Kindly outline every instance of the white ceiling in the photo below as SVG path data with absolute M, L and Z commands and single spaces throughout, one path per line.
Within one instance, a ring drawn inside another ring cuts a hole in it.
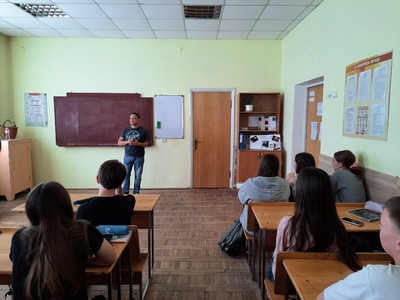
M 282 39 L 293 29 L 312 11 L 324 0 L 52 0 L 0 0 L 0 33 L 11 36 L 62 37 L 123 38 L 180 39 Z M 34 17 L 12 3 L 28 3 L 53 4 L 57 6 L 70 16 L 70 18 L 56 18 Z M 222 5 L 221 15 L 218 20 L 208 19 L 184 19 L 183 5 Z

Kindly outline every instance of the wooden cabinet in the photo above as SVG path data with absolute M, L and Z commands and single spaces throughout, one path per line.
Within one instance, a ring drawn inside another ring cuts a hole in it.
M 22 139 L 2 140 L 1 142 L 2 146 L 0 152 L 0 195 L 5 195 L 8 201 L 14 200 L 16 193 L 23 191 L 27 189 L 32 189 L 33 185 L 32 177 L 31 146 L 30 139 Z
M 266 154 L 274 154 L 278 157 L 281 166 L 282 157 L 281 148 L 272 150 L 254 149 L 250 149 L 250 138 L 257 135 L 258 137 L 273 134 L 280 134 L 280 93 L 240 93 L 238 99 L 238 133 L 237 172 L 237 183 L 244 183 L 248 178 L 255 177 L 257 173 L 260 158 Z M 246 105 L 252 105 L 252 110 L 246 110 Z M 279 137 L 279 143 L 281 146 L 281 141 Z M 281 167 L 280 168 L 279 175 L 281 174 Z

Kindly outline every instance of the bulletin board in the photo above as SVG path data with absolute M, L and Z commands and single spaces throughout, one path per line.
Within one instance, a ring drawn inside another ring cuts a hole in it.
M 155 135 L 156 138 L 175 138 L 179 139 L 183 138 L 183 96 L 179 95 L 155 95 L 155 126 L 156 130 Z
M 348 136 L 381 140 L 387 140 L 388 122 L 391 77 L 392 55 L 392 51 L 386 53 L 367 58 L 347 66 L 346 71 L 343 134 L 344 136 Z

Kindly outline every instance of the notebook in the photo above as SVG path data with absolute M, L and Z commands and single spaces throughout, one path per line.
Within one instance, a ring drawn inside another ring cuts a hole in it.
M 346 211 L 350 214 L 360 218 L 365 221 L 372 222 L 380 220 L 380 217 L 382 212 L 382 208 L 383 204 L 372 201 L 367 201 L 363 209 L 357 209 Z

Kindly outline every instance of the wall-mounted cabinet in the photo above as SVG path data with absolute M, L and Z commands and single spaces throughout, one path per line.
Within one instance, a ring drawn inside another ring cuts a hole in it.
M 238 99 L 238 138 L 237 173 L 237 182 L 242 183 L 251 177 L 255 177 L 257 173 L 260 158 L 266 154 L 274 154 L 278 157 L 281 165 L 282 160 L 281 149 L 280 126 L 280 93 L 240 93 Z

